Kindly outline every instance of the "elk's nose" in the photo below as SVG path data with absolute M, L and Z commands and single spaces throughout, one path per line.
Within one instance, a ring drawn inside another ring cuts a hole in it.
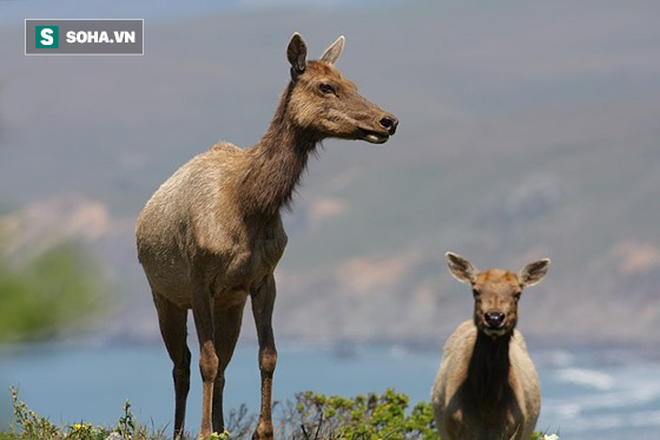
M 384 117 L 379 121 L 380 125 L 386 129 L 390 135 L 391 135 L 395 134 L 397 126 L 398 126 L 398 122 L 397 118 L 392 115 L 389 115 Z
M 485 313 L 485 320 L 489 327 L 493 328 L 497 328 L 501 327 L 503 323 L 506 315 L 502 312 L 496 311 L 490 311 Z

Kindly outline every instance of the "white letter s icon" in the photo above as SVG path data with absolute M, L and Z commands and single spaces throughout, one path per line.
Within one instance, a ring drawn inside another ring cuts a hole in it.
M 40 43 L 43 45 L 52 45 L 54 42 L 52 35 L 54 31 L 50 28 L 45 28 L 41 30 L 41 37 L 43 38 Z

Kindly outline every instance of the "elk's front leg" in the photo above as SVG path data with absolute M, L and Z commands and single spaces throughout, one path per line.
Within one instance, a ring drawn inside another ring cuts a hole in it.
M 261 284 L 251 295 L 252 308 L 256 326 L 259 346 L 259 366 L 261 374 L 261 406 L 259 420 L 253 438 L 258 439 L 273 439 L 273 428 L 271 411 L 272 393 L 272 381 L 277 359 L 277 354 L 272 326 L 272 316 L 276 292 L 274 276 L 270 273 Z

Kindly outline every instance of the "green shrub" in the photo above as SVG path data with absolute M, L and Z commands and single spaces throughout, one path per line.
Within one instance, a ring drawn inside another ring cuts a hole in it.
M 59 427 L 30 409 L 24 402 L 18 400 L 18 388 L 10 388 L 13 404 L 13 415 L 9 433 L 0 433 L 0 440 L 13 440 L 17 439 L 34 440 L 59 440 L 63 439 L 80 440 L 105 440 L 114 436 L 119 439 L 130 440 L 164 439 L 162 431 L 152 435 L 148 434 L 146 428 L 135 423 L 129 400 L 124 403 L 123 412 L 116 427 L 109 429 L 86 422 L 75 423 L 69 426 Z
M 81 247 L 73 243 L 63 243 L 48 250 L 21 264 L 11 264 L 0 248 L 0 328 L 0 342 L 9 342 L 50 337 L 70 329 L 76 324 L 89 319 L 91 314 L 95 310 L 100 294 L 101 283 L 99 273 Z
M 46 440 L 58 438 L 59 432 L 59 428 L 50 422 L 47 418 L 41 417 L 35 412 L 29 409 L 25 403 L 18 400 L 18 389 L 10 388 L 13 404 L 13 419 L 11 425 L 11 429 L 9 434 L 13 435 L 20 432 L 20 438 L 33 439 L 42 439 Z
M 296 395 L 296 404 L 289 408 L 279 429 L 282 438 L 318 439 L 386 439 L 396 440 L 409 439 L 437 439 L 431 404 L 422 402 L 417 404 L 407 413 L 410 398 L 389 388 L 383 395 L 374 394 L 360 395 L 354 398 L 347 398 L 335 396 L 329 397 L 311 392 L 300 393 Z

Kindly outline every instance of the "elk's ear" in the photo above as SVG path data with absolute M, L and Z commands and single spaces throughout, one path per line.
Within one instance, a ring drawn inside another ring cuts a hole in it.
M 291 65 L 291 75 L 293 80 L 295 81 L 299 75 L 305 71 L 307 62 L 307 47 L 301 35 L 295 32 L 292 37 L 287 48 L 287 56 L 288 60 Z
M 546 259 L 548 258 L 536 261 L 525 266 L 521 271 L 518 276 L 520 282 L 523 287 L 532 286 L 539 283 L 545 276 L 549 267 L 550 263 L 550 259 Z
M 476 280 L 476 274 L 477 272 L 473 265 L 466 259 L 458 255 L 448 251 L 445 255 L 450 272 L 454 278 L 463 283 L 474 284 Z
M 343 50 L 345 40 L 345 36 L 340 36 L 334 43 L 327 48 L 321 56 L 319 60 L 333 64 L 337 61 Z

